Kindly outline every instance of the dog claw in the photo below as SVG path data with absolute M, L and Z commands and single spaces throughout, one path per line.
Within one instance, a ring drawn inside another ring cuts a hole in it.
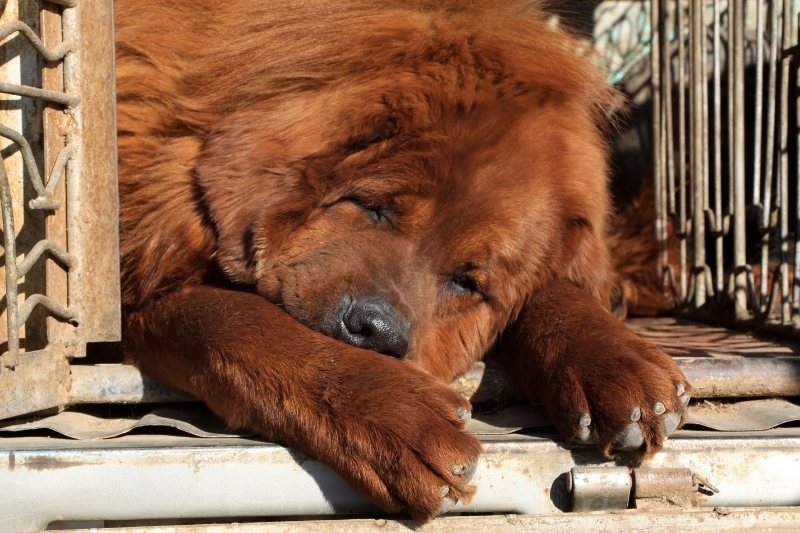
M 676 393 L 679 397 L 684 395 L 685 391 L 685 387 L 683 384 L 679 383 L 676 387 Z
M 656 415 L 663 415 L 666 411 L 666 407 L 661 402 L 657 402 L 654 406 L 654 411 Z
M 470 420 L 471 418 L 471 412 L 467 409 L 461 406 L 459 406 L 456 410 L 456 414 L 459 419 L 465 422 Z
M 639 424 L 631 423 L 623 433 L 618 436 L 614 443 L 614 448 L 623 451 L 631 451 L 639 449 L 644 443 L 644 437 L 641 430 L 638 425 Z
M 641 416 L 641 410 L 638 406 L 633 408 L 630 415 L 630 419 L 632 422 L 636 422 L 640 420 Z
M 591 425 L 591 416 L 587 413 L 582 413 L 579 419 L 579 423 L 578 432 L 572 440 L 579 443 L 586 444 L 593 443 L 594 439 L 591 433 L 590 427 Z
M 443 497 L 443 499 L 439 507 L 436 512 L 436 515 L 439 516 L 447 513 L 451 511 L 455 506 L 457 502 L 447 497 Z
M 442 499 L 441 503 L 439 507 L 436 512 L 436 516 L 444 514 L 452 510 L 457 502 L 452 499 L 447 497 L 450 492 L 450 487 L 445 485 L 441 487 L 439 492 Z
M 680 423 L 681 417 L 681 413 L 672 412 L 665 415 L 663 419 L 665 434 L 667 436 L 673 433 Z
M 683 394 L 685 395 L 681 395 L 679 399 L 684 407 L 688 406 L 690 399 L 689 395 L 687 394 Z
M 590 444 L 594 442 L 594 439 L 591 434 L 591 430 L 587 427 L 581 426 L 578 432 L 573 439 L 576 442 L 584 444 Z
M 462 476 L 465 480 L 469 481 L 473 475 L 477 467 L 477 461 L 472 464 L 468 466 L 462 465 L 454 465 L 451 469 L 451 473 L 455 475 Z

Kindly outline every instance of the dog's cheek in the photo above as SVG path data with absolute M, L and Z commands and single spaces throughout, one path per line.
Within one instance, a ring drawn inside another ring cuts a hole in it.
M 488 351 L 498 332 L 497 321 L 493 310 L 478 306 L 471 310 L 447 317 L 435 317 L 427 321 L 418 332 L 410 358 L 429 373 L 446 382 L 465 372 Z

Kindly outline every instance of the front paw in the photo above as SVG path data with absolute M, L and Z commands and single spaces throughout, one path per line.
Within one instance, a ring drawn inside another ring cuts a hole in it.
M 662 446 L 665 439 L 679 427 L 685 420 L 690 391 L 689 384 L 672 359 L 657 347 L 626 331 L 614 331 L 615 337 L 596 339 L 556 365 L 548 385 L 550 394 L 542 395 L 543 401 L 561 434 L 567 439 L 581 443 L 596 443 L 603 454 L 610 457 L 617 451 L 634 451 L 646 455 L 654 452 Z
M 468 502 L 475 490 L 469 482 L 478 460 L 480 446 L 477 440 L 462 429 L 471 412 L 470 404 L 443 384 L 409 363 L 370 354 L 369 363 L 361 362 L 357 368 L 337 368 L 338 372 L 345 371 L 346 379 L 324 394 L 328 416 L 324 417 L 319 431 L 328 437 L 326 446 L 317 453 L 355 487 L 388 512 L 398 512 L 405 509 L 416 519 L 426 520 L 449 511 L 458 502 Z

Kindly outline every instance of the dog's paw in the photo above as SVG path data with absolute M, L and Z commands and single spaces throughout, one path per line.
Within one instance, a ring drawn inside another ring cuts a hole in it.
M 340 381 L 334 394 L 326 393 L 330 425 L 327 429 L 329 447 L 323 453 L 331 464 L 355 487 L 388 512 L 407 510 L 416 519 L 425 520 L 450 511 L 458 501 L 468 502 L 476 489 L 469 483 L 478 461 L 480 446 L 476 439 L 464 431 L 464 425 L 471 415 L 470 404 L 444 384 L 409 363 L 382 356 L 369 357 L 358 369 L 350 369 L 345 381 Z
M 627 335 L 592 347 L 592 355 L 583 354 L 568 358 L 556 366 L 553 378 L 547 385 L 553 387 L 552 394 L 543 396 L 546 406 L 561 434 L 570 440 L 580 443 L 595 443 L 607 457 L 617 452 L 636 452 L 646 455 L 659 449 L 666 438 L 678 428 L 685 419 L 690 391 L 689 384 L 672 359 L 655 346 L 633 335 Z

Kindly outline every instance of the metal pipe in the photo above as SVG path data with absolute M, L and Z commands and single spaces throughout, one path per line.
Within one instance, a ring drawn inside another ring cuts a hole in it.
M 754 110 L 754 123 L 753 184 L 752 194 L 754 206 L 762 213 L 764 209 L 761 199 L 762 181 L 762 169 L 761 165 L 762 151 L 763 124 L 764 54 L 764 2 L 756 1 L 756 80 Z M 762 278 L 761 289 L 754 304 L 755 309 L 759 312 L 763 312 L 766 295 L 766 271 L 762 269 Z M 757 229 L 763 233 L 764 229 L 758 222 Z
M 18 32 L 28 40 L 44 59 L 48 61 L 57 61 L 63 59 L 65 55 L 73 49 L 73 42 L 67 38 L 54 48 L 47 48 L 35 32 L 26 24 L 19 20 L 14 20 L 0 26 L 0 42 L 11 35 Z
M 237 439 L 194 439 L 138 435 L 105 441 L 67 441 L 60 439 L 3 439 L 0 443 L 0 473 L 6 485 L 14 488 L 0 498 L 0 528 L 21 531 L 44 529 L 52 520 L 127 520 L 191 518 L 324 515 L 375 512 L 375 508 L 328 467 L 296 451 L 260 441 Z M 690 468 L 719 488 L 719 493 L 697 495 L 700 507 L 757 505 L 772 506 L 800 504 L 799 438 L 795 436 L 748 438 L 734 435 L 725 439 L 701 437 L 682 438 L 680 433 L 667 441 L 661 451 L 649 460 L 648 468 Z M 562 509 L 569 507 L 569 471 L 580 464 L 614 467 L 614 463 L 592 450 L 540 438 L 521 436 L 483 440 L 483 453 L 471 481 L 479 488 L 471 502 L 457 505 L 454 512 L 513 513 L 564 516 Z M 53 496 L 57 487 L 68 487 L 70 498 Z
M 791 357 L 741 357 L 734 349 L 729 351 L 730 357 L 677 357 L 675 361 L 692 385 L 692 398 L 792 397 L 800 395 L 800 359 Z M 73 365 L 71 369 L 71 387 L 69 393 L 69 404 L 171 403 L 197 400 L 163 385 L 143 374 L 135 367 L 128 365 Z M 505 370 L 495 364 L 478 363 L 468 372 L 451 383 L 452 389 L 474 403 L 503 400 L 525 400 L 525 396 L 521 393 Z M 769 353 L 770 347 L 765 347 L 761 352 Z
M 68 268 L 74 264 L 74 259 L 69 253 L 64 250 L 56 243 L 50 240 L 43 240 L 36 243 L 26 255 L 24 260 L 17 266 L 17 275 L 18 279 L 23 277 L 32 267 L 45 252 L 49 252 L 63 265 Z
M 660 276 L 664 271 L 668 264 L 667 247 L 668 243 L 664 237 L 666 230 L 666 214 L 662 200 L 664 188 L 664 175 L 662 161 L 662 128 L 661 80 L 660 33 L 660 11 L 656 4 L 656 0 L 651 0 L 650 14 L 651 18 L 651 53 L 650 58 L 651 73 L 650 82 L 653 111 L 653 145 L 652 150 L 654 187 L 656 192 L 655 203 L 655 236 L 659 249 L 657 266 Z
M 689 296 L 688 280 L 689 274 L 688 255 L 687 182 L 686 155 L 687 151 L 686 130 L 686 94 L 687 90 L 686 69 L 686 55 L 684 34 L 685 22 L 685 13 L 684 0 L 677 0 L 676 8 L 677 12 L 678 66 L 678 161 L 679 169 L 678 206 L 678 220 L 675 231 L 676 236 L 679 240 L 679 252 L 680 274 L 679 278 L 680 296 L 680 301 L 685 302 Z
M 707 296 L 707 288 L 703 271 L 706 267 L 705 232 L 704 210 L 707 202 L 705 194 L 706 171 L 705 164 L 706 141 L 707 137 L 704 120 L 704 97 L 706 82 L 703 57 L 705 53 L 705 37 L 704 8 L 702 4 L 690 1 L 690 17 L 691 27 L 690 31 L 691 53 L 690 116 L 692 143 L 690 154 L 692 199 L 692 217 L 693 261 L 692 276 L 694 283 L 693 305 L 700 308 L 705 304 Z
M 724 279 L 723 240 L 727 228 L 722 206 L 722 122 L 721 109 L 721 74 L 720 53 L 721 49 L 720 32 L 720 0 L 713 0 L 713 42 L 712 46 L 713 60 L 713 114 L 714 120 L 712 137 L 714 157 L 714 230 L 716 259 L 715 264 L 715 292 L 721 297 L 724 293 Z
M 660 32 L 662 57 L 661 58 L 661 68 L 664 89 L 662 92 L 664 125 L 663 129 L 665 152 L 661 155 L 665 158 L 666 174 L 666 192 L 657 194 L 665 194 L 665 199 L 661 201 L 669 218 L 674 222 L 677 215 L 676 211 L 675 156 L 672 95 L 673 89 L 672 64 L 673 49 L 670 40 L 670 33 L 673 21 L 669 9 L 669 0 L 660 0 L 659 5 L 662 28 Z M 669 237 L 668 232 L 664 237 L 666 242 Z
M 764 33 L 764 2 L 756 1 L 756 35 L 755 44 L 756 48 L 754 114 L 754 137 L 753 170 L 752 177 L 753 181 L 752 194 L 754 206 L 761 207 L 761 156 L 763 120 L 763 79 L 764 45 L 763 41 Z
M 47 190 L 44 184 L 29 143 L 25 137 L 20 133 L 0 123 L 0 136 L 4 137 L 12 141 L 18 145 L 22 156 L 26 171 L 29 175 L 30 181 L 36 192 L 41 197 L 47 197 Z M 59 205 L 55 204 L 50 209 L 57 209 Z
M 18 317 L 18 289 L 17 285 L 18 279 L 16 260 L 16 233 L 14 221 L 13 208 L 10 187 L 4 162 L 0 160 L 0 209 L 2 207 L 4 251 L 4 260 L 6 288 L 7 353 L 1 357 L 3 367 L 12 368 L 18 365 L 19 351 L 19 327 L 20 323 Z
M 77 315 L 74 310 L 61 305 L 49 298 L 41 294 L 34 294 L 27 297 L 23 304 L 19 309 L 18 319 L 21 324 L 25 322 L 34 308 L 38 306 L 44 307 L 51 315 L 60 319 L 73 322 Z
M 744 0 L 735 0 L 735 15 L 730 19 L 733 26 L 734 44 L 734 68 L 733 72 L 734 84 L 734 114 L 732 125 L 734 132 L 734 143 L 731 148 L 734 155 L 734 172 L 733 176 L 734 188 L 734 307 L 736 319 L 743 320 L 749 318 L 747 303 L 746 219 L 745 164 L 745 147 L 744 130 L 746 126 L 744 114 L 745 101 L 744 88 L 744 27 L 745 21 Z
M 792 322 L 795 327 L 800 326 L 800 105 L 796 105 L 796 112 L 795 122 L 796 134 L 796 146 L 795 161 L 796 165 L 794 177 L 795 195 L 795 202 L 796 207 L 793 213 L 794 221 L 794 262 L 792 300 Z M 795 89 L 800 95 L 800 66 L 795 69 L 796 83 Z M 798 14 L 797 23 L 798 35 L 800 35 L 800 14 Z
M 55 91 L 51 91 L 33 87 L 4 82 L 0 82 L 0 92 L 10 94 L 35 98 L 53 102 L 67 106 L 74 106 L 78 104 L 80 100 L 78 96 Z
M 781 324 L 791 324 L 791 306 L 789 294 L 788 263 L 789 256 L 788 211 L 790 207 L 788 202 L 789 190 L 788 120 L 789 111 L 788 106 L 789 79 L 791 62 L 791 55 L 787 55 L 781 58 L 780 112 L 779 132 L 780 167 L 779 174 L 779 230 L 778 235 L 780 243 L 780 263 L 779 267 Z M 793 20 L 791 2 L 788 0 L 784 0 L 782 19 L 783 26 L 782 45 L 782 50 L 789 50 L 792 44 Z
M 767 95 L 766 144 L 765 151 L 763 207 L 761 211 L 760 229 L 761 235 L 761 244 L 760 278 L 761 310 L 764 318 L 769 318 L 773 311 L 773 290 L 768 286 L 770 277 L 769 254 L 770 237 L 773 227 L 772 221 L 773 209 L 773 177 L 776 173 L 774 164 L 775 146 L 777 83 L 778 45 L 780 35 L 778 1 L 776 0 L 769 3 L 770 11 L 770 45 Z

